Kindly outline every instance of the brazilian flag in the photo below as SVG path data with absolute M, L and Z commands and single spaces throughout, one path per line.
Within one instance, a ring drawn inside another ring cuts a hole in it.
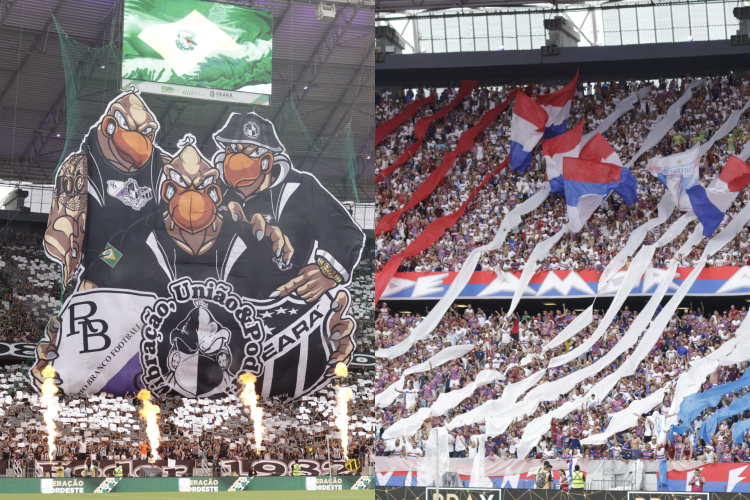
M 98 256 L 113 269 L 122 256 L 120 252 L 110 244 L 108 243 L 105 248 L 105 250 Z
M 272 37 L 272 11 L 198 0 L 167 1 L 163 0 L 125 0 L 123 43 L 123 79 L 129 79 L 210 88 L 222 90 L 267 93 L 262 89 L 271 85 Z

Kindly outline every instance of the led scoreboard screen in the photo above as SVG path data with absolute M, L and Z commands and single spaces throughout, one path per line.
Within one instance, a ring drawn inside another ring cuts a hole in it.
M 162 0 L 125 0 L 123 38 L 123 89 L 133 84 L 145 92 L 176 95 L 205 99 L 256 104 L 268 104 L 271 91 L 272 53 L 272 11 L 197 0 L 166 1 Z

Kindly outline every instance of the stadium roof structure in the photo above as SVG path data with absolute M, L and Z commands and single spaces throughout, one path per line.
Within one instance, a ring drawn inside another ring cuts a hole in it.
M 415 10 L 424 11 L 436 11 L 452 9 L 476 9 L 488 7 L 494 9 L 508 7 L 525 7 L 560 6 L 569 4 L 582 5 L 587 5 L 586 0 L 376 0 L 376 9 L 378 13 L 396 13 Z M 615 2 L 609 1 L 607 4 Z
M 123 0 L 0 0 L 0 180 L 49 184 L 66 142 L 66 93 L 62 50 L 55 21 L 71 39 L 91 47 L 102 47 L 114 41 L 121 58 Z M 208 0 L 273 10 L 272 105 L 291 98 L 311 138 L 329 137 L 342 132 L 351 121 L 360 203 L 374 200 L 373 162 L 367 159 L 373 150 L 374 38 L 375 5 L 371 0 L 330 0 L 325 3 L 335 5 L 336 15 L 332 21 L 318 20 L 315 15 L 318 1 L 264 0 Z M 226 120 L 231 111 L 242 111 L 241 106 L 232 103 L 208 101 L 154 94 L 143 94 L 162 126 L 156 141 L 168 151 L 175 151 L 178 139 L 189 130 L 196 136 L 204 154 L 210 157 L 215 149 L 211 136 Z M 82 106 L 86 118 L 92 125 L 101 113 L 101 105 L 115 96 L 118 89 L 103 84 L 115 69 L 103 65 L 77 67 L 76 82 L 84 88 L 81 99 L 91 103 L 90 110 Z M 349 172 L 335 161 L 317 161 L 315 153 L 293 158 L 299 170 L 313 171 L 337 198 L 346 199 Z

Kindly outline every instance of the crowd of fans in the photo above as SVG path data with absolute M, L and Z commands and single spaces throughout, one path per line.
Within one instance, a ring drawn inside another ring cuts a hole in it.
M 690 304 L 689 308 L 671 318 L 668 327 L 632 376 L 623 379 L 600 401 L 592 400 L 563 419 L 552 421 L 551 429 L 527 457 L 518 457 L 516 448 L 528 423 L 567 402 L 583 398 L 588 390 L 619 367 L 634 352 L 632 347 L 605 369 L 580 383 L 555 401 L 542 402 L 534 414 L 525 415 L 512 423 L 505 432 L 486 441 L 486 456 L 491 460 L 502 458 L 520 458 L 651 459 L 666 452 L 670 458 L 702 460 L 706 462 L 750 460 L 750 434 L 736 447 L 731 443 L 731 420 L 723 421 L 709 444 L 695 439 L 695 433 L 685 437 L 678 436 L 665 448 L 657 447 L 653 414 L 667 415 L 673 397 L 675 380 L 690 367 L 692 362 L 712 352 L 730 339 L 747 314 L 746 306 L 738 309 L 733 305 L 726 311 L 710 311 Z M 377 442 L 377 455 L 421 457 L 431 428 L 445 425 L 458 416 L 502 395 L 505 386 L 519 381 L 547 367 L 550 360 L 577 347 L 596 330 L 605 311 L 595 310 L 592 324 L 559 346 L 548 349 L 543 348 L 577 316 L 567 309 L 530 314 L 513 314 L 508 322 L 504 312 L 475 310 L 470 304 L 462 310 L 453 306 L 429 337 L 416 343 L 405 355 L 391 359 L 377 358 L 375 387 L 378 393 L 398 379 L 406 368 L 426 361 L 436 353 L 451 345 L 473 344 L 470 353 L 450 363 L 406 377 L 404 388 L 394 403 L 378 412 L 379 434 L 398 421 L 433 403 L 440 394 L 461 389 L 474 380 L 479 370 L 492 369 L 505 374 L 505 378 L 478 388 L 457 406 L 440 416 L 429 418 L 415 435 Z M 585 354 L 569 363 L 548 370 L 537 385 L 553 381 L 592 364 L 616 344 L 639 314 L 625 306 L 614 319 L 601 339 Z M 605 446 L 580 445 L 583 438 L 605 431 L 614 413 L 629 411 L 629 405 L 652 394 L 662 388 L 666 389 L 663 402 L 647 414 L 640 415 L 638 425 L 611 437 Z M 399 343 L 421 320 L 421 315 L 392 313 L 387 304 L 382 302 L 379 306 L 377 346 L 386 347 Z M 473 457 L 476 453 L 476 442 L 470 438 L 485 433 L 485 421 L 457 428 L 449 435 L 450 456 Z M 701 391 L 738 379 L 744 373 L 747 363 L 717 369 L 702 385 Z M 746 388 L 727 395 L 717 407 L 707 408 L 694 423 L 696 429 L 710 414 L 750 390 Z M 732 419 L 750 418 L 750 411 Z M 531 361 L 523 365 L 524 357 Z
M 298 401 L 290 402 L 276 398 L 259 400 L 263 411 L 263 436 L 260 451 L 256 446 L 250 412 L 235 395 L 219 400 L 200 399 L 192 400 L 169 396 L 154 402 L 160 406 L 159 425 L 162 438 L 157 454 L 162 459 L 206 461 L 241 459 L 310 459 L 327 460 L 326 436 L 330 436 L 330 453 L 332 459 L 342 458 L 339 430 L 334 423 L 337 387 L 333 385 Z M 152 455 L 144 424 L 138 413 L 143 404 L 131 393 L 123 397 L 101 394 L 97 396 L 64 395 L 58 399 L 61 409 L 56 424 L 59 434 L 54 460 L 93 458 L 97 460 L 138 459 L 144 460 Z M 0 399 L 4 400 L 0 413 L 3 429 L 0 440 L 3 459 L 50 460 L 46 429 L 38 396 L 32 392 L 26 382 L 26 367 L 15 365 L 0 369 Z M 376 423 L 373 410 L 374 388 L 372 371 L 352 370 L 340 383 L 353 389 L 354 397 L 349 403 L 349 457 L 364 457 L 370 454 L 375 440 Z
M 37 232 L 16 231 L 6 227 L 0 234 L 0 267 L 2 282 L 0 305 L 0 341 L 31 343 L 38 341 L 60 295 L 59 280 L 58 274 L 53 265 L 45 258 L 42 248 L 43 235 Z
M 709 462 L 750 460 L 750 434 L 740 446 L 732 445 L 730 421 L 721 422 L 710 443 L 679 435 L 665 447 L 656 446 L 653 413 L 665 415 L 671 405 L 676 377 L 688 370 L 691 362 L 710 353 L 731 338 L 747 312 L 746 307 L 711 312 L 691 304 L 689 309 L 672 317 L 666 330 L 632 377 L 622 379 L 602 401 L 592 400 L 560 421 L 553 420 L 550 431 L 527 457 L 517 457 L 517 447 L 527 423 L 569 401 L 582 398 L 591 387 L 616 370 L 634 350 L 630 349 L 605 369 L 554 401 L 542 402 L 535 413 L 518 419 L 502 434 L 485 442 L 488 459 L 515 458 L 653 459 L 660 456 Z M 423 362 L 450 345 L 473 344 L 469 354 L 448 364 L 408 376 L 396 401 L 378 413 L 381 433 L 396 422 L 433 403 L 440 394 L 466 387 L 482 369 L 499 370 L 506 378 L 481 387 L 453 409 L 440 416 L 427 419 L 417 435 L 377 443 L 379 456 L 422 456 L 429 430 L 502 395 L 503 388 L 547 367 L 551 359 L 581 346 L 595 331 L 605 311 L 596 311 L 592 324 L 562 344 L 546 350 L 545 346 L 577 316 L 566 309 L 531 315 L 525 312 L 506 318 L 505 312 L 452 307 L 429 337 L 417 343 L 405 354 L 390 360 L 379 358 L 376 370 L 376 392 L 382 392 L 409 367 Z M 676 154 L 711 138 L 733 111 L 741 108 L 750 96 L 750 78 L 731 74 L 705 77 L 705 85 L 694 88 L 680 118 L 659 144 L 639 157 L 632 169 L 638 184 L 638 202 L 628 208 L 616 194 L 603 203 L 580 233 L 565 235 L 536 271 L 592 269 L 601 272 L 626 242 L 631 230 L 657 215 L 656 205 L 664 194 L 664 186 L 645 169 L 652 156 Z M 402 262 L 399 272 L 458 271 L 470 250 L 490 242 L 506 213 L 544 187 L 544 163 L 538 146 L 527 173 L 516 173 L 507 168 L 493 177 L 454 226 L 428 250 Z M 509 155 L 511 112 L 505 112 L 477 137 L 474 148 L 458 158 L 443 182 L 424 201 L 402 215 L 394 231 L 380 234 L 376 241 L 376 270 L 380 271 L 391 256 L 404 250 L 432 220 L 455 211 L 475 186 Z M 604 83 L 579 82 L 571 110 L 569 129 L 584 121 L 584 134 L 595 129 L 627 95 L 652 84 L 652 90 L 603 134 L 625 165 L 635 156 L 648 133 L 693 81 L 689 74 L 684 79 L 649 81 L 626 80 Z M 514 88 L 478 88 L 450 113 L 430 126 L 422 146 L 403 167 L 377 185 L 376 218 L 401 208 L 459 140 L 462 133 L 478 123 L 482 114 L 500 104 Z M 500 272 L 522 270 L 534 245 L 560 231 L 567 220 L 564 196 L 552 195 L 511 233 L 500 250 L 483 254 L 476 270 Z M 624 307 L 586 354 L 545 373 L 540 383 L 551 382 L 594 363 L 619 341 L 639 313 Z M 382 142 L 375 154 L 379 170 L 391 165 L 412 142 L 415 121 L 435 112 L 456 97 L 456 89 L 448 88 Z M 750 113 L 745 112 L 730 134 L 715 143 L 701 159 L 701 181 L 705 185 L 716 178 L 730 154 L 739 153 L 750 138 Z M 664 401 L 648 414 L 641 415 L 637 426 L 611 437 L 605 446 L 581 446 L 581 439 L 604 431 L 613 415 L 664 387 Z M 421 314 L 393 313 L 385 302 L 377 305 L 376 348 L 386 348 L 400 343 L 422 319 Z M 688 255 L 675 255 L 695 226 L 693 222 L 671 244 L 658 249 L 651 264 L 663 268 L 677 257 L 683 267 L 696 264 L 707 240 L 703 239 Z M 747 228 L 707 262 L 709 266 L 744 265 L 750 263 L 750 243 Z M 411 101 L 438 91 L 419 89 L 395 97 L 386 92 L 376 98 L 378 123 L 386 122 Z M 485 432 L 485 422 L 455 429 L 449 437 L 452 457 L 476 455 L 475 436 Z M 707 378 L 701 391 L 740 378 L 746 365 L 721 368 Z M 681 214 L 676 210 L 665 223 L 650 231 L 643 244 L 653 244 Z M 722 227 L 750 198 L 746 189 L 728 212 Z M 536 95 L 561 89 L 565 83 L 534 85 Z M 747 392 L 748 388 L 726 395 L 719 408 Z M 693 425 L 698 426 L 719 407 L 705 409 Z M 750 417 L 742 413 L 733 420 Z
M 645 167 L 652 156 L 674 154 L 706 141 L 718 130 L 732 111 L 741 108 L 750 96 L 750 77 L 731 74 L 705 77 L 706 85 L 695 88 L 679 119 L 659 144 L 639 157 L 632 169 L 638 184 L 638 202 L 630 208 L 614 193 L 595 213 L 581 233 L 565 235 L 542 264 L 540 270 L 591 269 L 601 271 L 624 244 L 632 229 L 657 216 L 656 206 L 665 188 Z M 458 271 L 470 251 L 491 241 L 504 215 L 543 187 L 545 170 L 540 145 L 536 149 L 529 171 L 520 174 L 505 168 L 482 189 L 456 224 L 428 250 L 402 262 L 399 272 Z M 376 238 L 376 271 L 380 271 L 390 257 L 403 251 L 425 226 L 437 218 L 454 212 L 463 202 L 471 190 L 509 154 L 511 111 L 506 111 L 478 136 L 473 149 L 458 158 L 443 182 L 426 199 L 402 215 L 395 229 Z M 625 80 L 608 83 L 580 82 L 572 104 L 569 129 L 584 120 L 584 133 L 594 130 L 615 108 L 617 103 L 635 91 L 650 85 L 654 88 L 603 134 L 625 164 L 633 158 L 648 133 L 686 89 L 692 78 L 688 75 L 683 79 L 650 81 Z M 476 90 L 444 118 L 431 124 L 422 146 L 405 165 L 378 185 L 376 192 L 376 218 L 402 207 L 420 185 L 441 162 L 446 152 L 454 149 L 461 134 L 478 123 L 482 114 L 502 102 L 511 91 L 511 87 L 482 88 Z M 567 221 L 565 199 L 559 195 L 550 195 L 538 209 L 524 217 L 523 223 L 508 236 L 502 250 L 483 255 L 477 269 L 496 272 L 521 270 L 535 244 L 557 233 Z M 376 167 L 381 170 L 393 163 L 413 141 L 413 126 L 419 118 L 432 114 L 452 100 L 456 93 L 454 88 L 445 88 L 432 104 L 426 106 L 377 146 Z M 738 124 L 730 134 L 715 143 L 701 160 L 701 175 L 704 186 L 717 176 L 729 155 L 740 152 L 750 137 L 750 111 L 743 114 Z M 750 262 L 750 243 L 746 229 L 728 246 L 716 255 L 709 265 L 744 265 Z M 402 110 L 405 102 L 438 92 L 434 89 L 417 89 L 397 98 L 385 91 L 376 102 L 378 124 Z M 668 221 L 650 231 L 644 244 L 655 242 L 664 229 L 680 215 L 677 210 Z M 553 85 L 534 85 L 537 95 L 561 89 L 566 81 Z M 658 258 L 668 260 L 683 241 L 675 240 Z M 702 249 L 702 242 L 691 255 L 683 256 L 683 265 L 692 265 Z M 739 207 L 749 198 L 746 190 L 734 205 Z M 728 213 L 727 221 L 737 209 L 733 208 Z
M 330 386 L 300 400 L 292 402 L 276 398 L 259 401 L 264 413 L 264 434 L 260 450 L 255 445 L 252 422 L 249 413 L 236 396 L 221 400 L 188 400 L 178 397 L 168 397 L 155 401 L 161 408 L 159 424 L 163 439 L 157 452 L 161 459 L 208 461 L 242 459 L 328 459 L 326 436 L 330 437 L 330 455 L 332 459 L 342 458 L 344 454 L 340 446 L 340 434 L 334 422 L 337 386 Z M 44 255 L 41 232 L 6 228 L 0 234 L 0 269 L 2 280 L 0 307 L 0 342 L 36 343 L 61 296 L 58 270 Z M 145 459 L 151 452 L 145 432 L 145 425 L 138 413 L 142 404 L 132 393 L 123 397 L 102 394 L 97 396 L 61 396 L 56 459 Z M 32 460 L 50 460 L 46 428 L 42 416 L 39 398 L 28 385 L 26 375 L 29 366 L 15 365 L 0 368 L 0 420 L 4 429 L 0 436 L 0 449 L 3 459 Z M 347 456 L 364 458 L 371 455 L 375 439 L 374 394 L 374 373 L 371 367 L 351 368 L 349 375 L 341 383 L 354 389 L 355 397 L 349 402 L 350 424 L 350 445 Z M 350 289 L 352 300 L 350 312 L 357 322 L 357 351 L 372 351 L 374 344 L 373 280 L 374 246 L 369 239 L 359 265 L 355 271 Z

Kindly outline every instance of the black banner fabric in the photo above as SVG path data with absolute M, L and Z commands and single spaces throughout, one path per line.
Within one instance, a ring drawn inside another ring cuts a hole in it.
M 85 136 L 78 151 L 68 156 L 58 168 L 44 247 L 48 257 L 60 266 L 64 280 L 74 291 L 52 319 L 38 347 L 29 380 L 36 389 L 45 381 L 41 371 L 49 364 L 55 367 L 58 386 L 67 394 L 109 393 L 119 396 L 145 388 L 158 395 L 219 399 L 239 392 L 238 376 L 243 373 L 255 374 L 257 391 L 263 397 L 300 398 L 330 384 L 340 363 L 350 365 L 356 346 L 349 287 L 366 238 L 346 208 L 309 173 L 296 170 L 272 123 L 258 114 L 233 112 L 212 137 L 217 150 L 210 160 L 203 156 L 192 133 L 185 133 L 173 155 L 153 142 L 161 126 L 136 87 L 132 87 L 114 98 Z
M 114 470 L 118 464 L 123 468 L 123 477 L 142 477 L 146 475 L 144 469 L 159 468 L 162 472 L 161 476 L 172 477 L 192 476 L 195 462 L 191 460 L 178 460 L 174 461 L 160 460 L 150 463 L 146 460 L 101 460 L 96 462 L 96 477 L 114 477 Z M 82 460 L 75 460 L 71 461 L 35 461 L 35 472 L 37 477 L 55 476 L 55 472 L 62 463 L 63 469 L 70 467 L 73 477 L 84 477 L 86 461 Z
M 0 342 L 0 358 L 10 358 L 33 359 L 35 355 L 35 344 L 19 343 L 10 343 Z

